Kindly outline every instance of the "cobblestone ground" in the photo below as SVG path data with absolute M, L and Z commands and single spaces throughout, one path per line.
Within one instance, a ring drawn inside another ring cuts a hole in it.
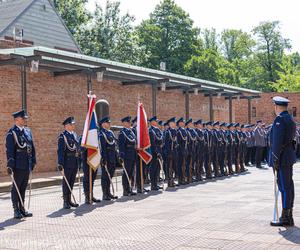
M 246 174 L 185 186 L 181 188 L 126 198 L 121 198 L 114 202 L 102 202 L 97 205 L 81 205 L 78 209 L 68 210 L 62 210 L 61 187 L 51 187 L 33 190 L 31 211 L 34 213 L 34 217 L 19 221 L 12 219 L 12 212 L 10 199 L 8 194 L 0 194 L 0 249 L 31 249 L 71 249 L 178 249 L 252 249 L 300 249 L 300 229 L 296 226 L 292 228 L 274 228 L 269 226 L 273 211 L 273 175 L 270 169 L 259 170 L 251 166 Z M 295 166 L 294 176 L 296 189 L 296 199 L 294 215 L 296 225 L 300 225 L 300 196 L 298 190 L 300 182 L 300 163 Z M 96 180 L 96 197 L 102 197 L 99 180 Z M 121 195 L 121 186 L 118 182 L 118 194 Z M 78 198 L 78 189 L 75 187 L 75 194 Z

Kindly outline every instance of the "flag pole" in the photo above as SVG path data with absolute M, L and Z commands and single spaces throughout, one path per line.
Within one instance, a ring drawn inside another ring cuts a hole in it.
M 90 165 L 89 166 L 89 203 L 92 204 L 92 169 Z M 91 105 L 90 102 L 91 101 L 90 99 L 92 96 L 92 91 L 89 91 L 88 98 L 89 102 L 88 100 L 89 105 L 88 103 L 88 110 L 90 105 Z
M 92 169 L 90 165 L 89 167 L 89 201 L 91 205 L 92 203 Z
M 143 168 L 142 159 L 140 156 L 140 171 L 141 185 L 141 189 L 143 193 L 144 187 L 144 181 L 143 177 L 144 179 L 143 172 Z

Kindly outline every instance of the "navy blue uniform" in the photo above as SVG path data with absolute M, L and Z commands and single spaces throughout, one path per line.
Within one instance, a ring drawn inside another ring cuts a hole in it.
M 203 171 L 204 159 L 205 143 L 204 130 L 196 128 L 195 130 L 197 135 L 196 148 L 195 153 L 196 161 L 195 172 L 196 178 L 198 181 L 202 180 L 202 174 L 205 172 Z
M 35 149 L 30 129 L 26 127 L 21 130 L 20 128 L 15 125 L 8 132 L 6 138 L 6 149 L 7 163 L 7 167 L 11 168 L 14 174 L 15 181 L 17 185 L 24 204 L 25 197 L 25 193 L 28 182 L 30 172 L 36 164 L 36 158 Z M 11 198 L 14 209 L 24 210 L 21 205 L 16 189 L 14 185 L 12 185 L 11 194 Z
M 204 165 L 206 177 L 207 179 L 211 179 L 212 177 L 211 165 L 212 147 L 212 132 L 208 129 L 204 129 Z
M 187 149 L 187 144 L 188 142 L 186 129 L 179 127 L 177 131 L 178 152 L 178 169 L 177 167 L 178 175 L 178 184 L 184 184 L 186 180 L 186 167 Z
M 152 126 L 150 126 L 149 131 L 149 133 L 151 144 L 152 159 L 150 165 L 150 173 L 151 189 L 153 190 L 157 190 L 157 186 L 158 175 L 160 168 L 159 161 L 158 163 L 158 158 L 162 158 L 163 135 L 162 131 L 159 128 Z
M 239 134 L 237 130 L 233 131 L 233 136 L 234 140 L 233 147 L 233 160 L 235 167 L 235 172 L 238 173 L 240 172 L 240 168 L 239 164 L 240 162 L 239 158 L 240 154 L 240 138 Z
M 190 183 L 192 182 L 194 171 L 195 173 L 196 154 L 196 144 L 197 136 L 196 131 L 192 128 L 188 128 L 186 129 L 187 133 L 187 149 L 186 168 L 186 172 L 185 173 L 187 178 L 187 182 Z
M 235 141 L 233 132 L 229 130 L 227 132 L 226 130 L 227 142 L 228 142 L 227 147 L 227 158 L 228 172 L 230 175 L 233 174 L 233 168 L 232 168 L 234 152 L 234 145 Z
M 101 155 L 104 166 L 102 166 L 101 184 L 103 193 L 104 199 L 110 198 L 114 198 L 113 197 L 110 191 L 110 187 L 111 183 L 108 174 L 109 173 L 111 179 L 114 175 L 116 167 L 117 159 L 116 142 L 114 134 L 111 130 L 107 130 L 103 128 L 101 128 L 99 134 L 99 140 L 101 144 Z M 107 171 L 106 172 L 105 166 L 107 167 Z
M 220 148 L 222 140 L 221 135 L 219 130 L 213 129 L 212 130 L 212 161 L 214 173 L 214 177 L 219 177 L 220 175 L 220 167 L 219 163 L 220 157 Z
M 119 157 L 123 160 L 125 169 L 126 169 L 130 182 L 133 178 L 135 165 L 136 163 L 136 137 L 132 129 L 123 127 L 119 134 L 118 140 L 119 152 Z M 122 177 L 122 182 L 124 193 L 128 194 L 132 192 L 129 185 L 127 177 L 125 172 L 124 170 Z
M 293 165 L 296 161 L 295 148 L 294 150 L 293 140 L 295 137 L 296 126 L 294 121 L 290 114 L 286 110 L 277 116 L 273 123 L 271 131 L 271 138 L 270 136 L 271 148 L 269 158 L 269 165 L 273 167 L 278 166 L 278 173 L 277 180 L 278 186 L 282 196 L 282 209 L 289 209 L 293 208 L 294 202 L 294 185 L 292 177 L 293 173 Z
M 239 157 L 239 163 L 241 172 L 244 172 L 245 170 L 244 164 L 245 160 L 246 143 L 246 134 L 240 130 L 241 131 L 238 131 L 239 136 L 240 140 Z
M 227 174 L 226 167 L 227 148 L 228 141 L 227 140 L 226 131 L 224 130 L 220 130 L 218 131 L 221 139 L 220 141 L 219 150 L 219 164 L 221 172 L 222 176 L 223 175 Z
M 63 167 L 64 173 L 67 180 L 71 188 L 72 190 L 75 182 L 76 176 L 79 166 L 80 158 L 79 160 L 80 154 L 79 155 L 80 149 L 80 147 L 78 139 L 75 133 L 71 133 L 65 130 L 64 132 L 59 135 L 58 140 L 58 148 L 57 152 L 58 158 L 58 165 Z M 71 193 L 64 179 L 63 180 L 62 185 L 62 189 L 64 198 L 68 197 L 69 201 L 71 200 Z
M 174 187 L 174 173 L 177 166 L 176 166 L 178 150 L 177 137 L 177 133 L 176 129 L 168 128 L 165 133 L 164 148 L 166 154 L 167 166 L 167 170 L 168 186 L 173 187 Z

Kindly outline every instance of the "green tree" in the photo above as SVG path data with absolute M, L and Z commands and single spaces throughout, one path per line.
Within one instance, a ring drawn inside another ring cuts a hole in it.
M 207 80 L 216 81 L 218 81 L 218 70 L 223 60 L 221 56 L 216 50 L 212 49 L 206 49 L 201 52 L 201 55 L 197 56 L 196 55 L 192 56 L 190 60 L 186 63 L 184 68 L 186 73 L 191 76 L 196 77 Z
M 203 41 L 203 45 L 204 49 L 208 49 L 218 51 L 219 49 L 219 35 L 217 33 L 215 28 L 211 28 L 213 29 L 205 29 L 201 32 Z
M 91 15 L 90 14 L 85 7 L 85 4 L 89 1 L 87 0 L 54 0 L 53 2 L 55 7 L 62 18 L 66 24 L 71 33 L 75 36 L 79 34 L 85 26 L 91 19 Z
M 264 72 L 261 76 L 261 80 L 267 84 L 269 82 L 274 82 L 279 79 L 277 73 L 280 69 L 280 65 L 285 49 L 289 49 L 291 48 L 289 40 L 282 37 L 280 30 L 280 25 L 279 21 L 274 21 L 272 22 L 263 22 L 253 29 L 253 33 L 257 38 L 257 48 L 256 55 L 257 59 L 264 70 Z
M 93 44 L 85 49 L 88 54 L 106 59 L 118 61 L 126 63 L 139 64 L 138 57 L 142 48 L 137 45 L 137 40 L 133 25 L 135 18 L 129 14 L 121 15 L 120 10 L 120 2 L 114 2 L 107 0 L 105 10 L 100 5 L 96 5 L 95 13 L 93 13 L 93 21 L 88 30 L 86 36 L 90 38 L 89 41 Z
M 197 50 L 201 44 L 198 36 L 199 34 L 199 30 L 193 27 L 193 22 L 185 11 L 175 4 L 174 0 L 163 0 L 150 15 L 149 19 L 142 22 L 137 28 L 137 32 L 139 40 L 139 45 L 143 47 L 147 55 L 148 55 L 141 64 L 144 66 L 157 69 L 159 68 L 160 62 L 166 62 L 166 67 L 167 71 L 179 73 L 184 73 L 184 65 Z
M 90 22 L 92 17 L 90 12 L 85 8 L 85 4 L 89 1 L 87 0 L 54 0 L 53 2 L 55 7 L 78 44 L 80 48 L 83 52 L 87 51 L 87 47 L 92 46 L 90 34 L 88 28 L 87 28 Z
M 283 58 L 282 62 L 280 65 L 280 69 L 277 73 L 279 77 L 279 79 L 272 85 L 276 90 L 280 92 L 287 91 L 293 92 L 300 91 L 300 65 L 295 63 L 294 59 L 297 57 L 297 54 L 294 54 L 290 55 L 284 55 Z
M 225 57 L 229 62 L 233 62 L 235 60 L 245 60 L 251 56 L 253 52 L 255 44 L 255 42 L 251 37 L 251 35 L 241 30 L 227 29 L 222 32 L 221 37 L 221 43 L 222 51 Z

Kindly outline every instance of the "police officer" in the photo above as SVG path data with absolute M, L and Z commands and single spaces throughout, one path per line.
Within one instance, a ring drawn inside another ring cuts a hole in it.
M 166 153 L 167 171 L 168 187 L 175 187 L 174 176 L 175 170 L 177 167 L 176 165 L 177 161 L 178 147 L 177 140 L 176 119 L 177 118 L 173 117 L 167 121 L 169 128 L 168 128 L 165 133 L 164 144 L 165 155 Z
M 243 124 L 239 127 L 238 128 L 238 132 L 240 140 L 239 158 L 240 169 L 242 173 L 246 171 L 246 169 L 244 165 L 245 159 L 246 143 L 246 139 L 245 128 L 244 130 L 245 125 Z
M 36 164 L 36 158 L 35 149 L 30 129 L 26 126 L 28 117 L 25 110 L 21 110 L 12 114 L 13 116 L 15 125 L 7 132 L 6 139 L 7 172 L 9 175 L 13 175 L 15 182 L 12 186 L 11 191 L 11 196 L 12 204 L 14 211 L 14 218 L 19 219 L 26 217 L 31 217 L 33 213 L 27 212 L 22 205 L 25 201 L 25 193 L 28 182 L 30 171 L 32 171 Z M 17 187 L 19 191 L 21 198 L 18 196 Z
M 128 181 L 128 177 L 131 184 L 133 179 L 136 157 L 136 137 L 130 126 L 131 116 L 127 116 L 123 118 L 121 120 L 123 127 L 120 132 L 119 135 L 118 139 L 119 153 L 120 161 L 123 166 L 126 170 L 123 171 L 122 179 L 123 191 L 123 195 L 126 196 L 134 195 L 137 194 L 133 192 L 131 187 Z
M 228 145 L 227 143 L 227 157 L 228 173 L 229 175 L 233 175 L 234 173 L 232 166 L 233 162 L 234 150 L 234 145 L 235 141 L 234 136 L 232 130 L 233 132 L 233 125 L 234 124 L 231 123 L 227 124 L 227 129 L 226 133 Z
M 269 159 L 269 165 L 273 167 L 277 174 L 277 182 L 279 189 L 281 193 L 282 207 L 282 214 L 280 218 L 278 223 L 271 222 L 271 226 L 293 226 L 294 224 L 293 216 L 294 194 L 293 169 L 293 165 L 296 161 L 294 138 L 295 138 L 296 125 L 291 115 L 288 113 L 287 108 L 289 101 L 288 99 L 281 97 L 277 96 L 273 98 L 275 110 L 277 116 L 274 121 L 272 126 L 271 137 L 271 147 Z
M 263 128 L 262 127 L 262 121 L 258 119 L 256 128 L 254 130 L 254 137 L 256 150 L 255 155 L 255 159 L 256 167 L 258 168 L 262 168 L 261 163 L 263 154 L 263 150 L 266 145 L 265 132 Z
M 111 194 L 110 187 L 112 183 L 111 181 L 114 175 L 118 158 L 116 147 L 116 141 L 114 133 L 110 129 L 110 124 L 111 122 L 109 117 L 105 116 L 98 122 L 101 127 L 99 133 L 99 140 L 101 144 L 101 162 L 102 168 L 101 183 L 103 195 L 103 200 L 117 199 L 118 197 Z
M 203 168 L 204 164 L 204 154 L 205 140 L 203 127 L 201 118 L 200 120 L 195 121 L 194 124 L 197 137 L 195 153 L 196 160 L 195 171 L 196 180 L 198 181 L 202 181 L 202 174 L 204 174 Z
M 91 175 L 92 189 L 92 193 L 91 191 L 92 197 L 92 202 L 99 203 L 97 202 L 101 202 L 101 200 L 94 197 L 93 193 L 94 183 L 97 176 L 98 170 L 98 169 L 95 170 L 90 167 L 87 162 L 87 149 L 84 147 L 80 147 L 81 164 L 82 166 L 84 176 L 83 177 L 83 186 L 85 197 L 85 202 L 86 204 L 90 204 L 90 196 L 89 198 L 90 192 L 90 171 L 92 171 Z M 81 145 L 82 136 L 79 141 L 79 145 Z
M 221 176 L 220 171 L 219 159 L 220 155 L 219 156 L 220 150 L 220 148 L 222 140 L 221 136 L 219 132 L 219 121 L 217 121 L 213 123 L 212 136 L 212 160 L 214 175 L 215 178 Z
M 204 154 L 204 165 L 206 177 L 206 179 L 212 179 L 211 161 L 212 157 L 212 134 L 211 130 L 212 126 L 212 122 L 211 121 L 204 123 L 205 128 L 204 129 L 204 137 L 205 141 Z
M 187 136 L 187 152 L 186 169 L 187 183 L 191 183 L 193 180 L 193 176 L 195 172 L 196 156 L 196 148 L 197 134 L 195 130 L 194 131 L 194 127 L 192 119 L 188 119 L 185 124 L 186 128 Z
M 67 180 L 63 179 L 62 185 L 63 197 L 64 202 L 63 203 L 63 208 L 68 209 L 71 207 L 78 207 L 78 203 L 73 203 L 71 199 L 71 191 L 73 188 L 75 181 L 80 159 L 79 160 L 80 155 L 79 154 L 80 148 L 77 136 L 74 131 L 75 127 L 75 121 L 74 117 L 67 117 L 63 123 L 65 130 L 59 135 L 58 140 L 58 148 L 57 152 L 58 158 L 58 170 L 63 172 L 66 179 Z
M 227 175 L 226 161 L 227 157 L 227 148 L 228 142 L 226 132 L 227 127 L 225 126 L 228 125 L 224 122 L 222 122 L 221 124 L 220 122 L 220 127 L 219 134 L 221 138 L 219 149 L 219 162 L 221 173 L 222 176 Z
M 246 125 L 245 128 L 245 133 L 246 139 L 245 137 L 246 142 L 245 157 L 245 166 L 249 166 L 250 164 L 251 149 L 252 145 L 251 142 L 252 144 L 252 135 L 250 130 L 251 125 Z
M 178 174 L 178 185 L 182 185 L 186 184 L 186 165 L 187 149 L 187 145 L 188 141 L 186 129 L 184 128 L 185 124 L 184 120 L 182 117 L 178 119 L 176 123 L 178 127 L 177 132 L 178 152 L 178 164 L 177 168 Z
M 240 173 L 240 158 L 239 160 L 240 154 L 240 138 L 238 130 L 238 127 L 240 127 L 240 125 L 239 123 L 235 123 L 233 127 L 233 134 L 234 138 L 233 155 L 233 160 L 235 167 L 235 173 Z
M 163 164 L 162 161 L 163 160 L 162 155 L 163 138 L 163 134 L 161 130 L 159 129 L 158 125 L 158 121 L 156 116 L 153 116 L 153 117 L 149 119 L 150 125 L 149 130 L 149 134 L 151 143 L 151 147 L 152 159 L 150 165 L 150 172 L 151 190 L 156 191 L 158 191 L 160 188 L 157 183 L 158 179 L 158 174 L 160 171 L 160 164 Z

